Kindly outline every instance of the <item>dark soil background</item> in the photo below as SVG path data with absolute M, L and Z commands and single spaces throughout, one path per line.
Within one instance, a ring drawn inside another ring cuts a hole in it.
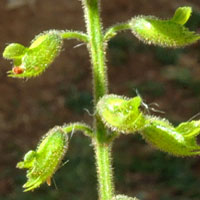
M 69 150 L 65 159 L 70 161 L 54 175 L 54 182 L 51 187 L 44 185 L 32 193 L 23 193 L 21 185 L 26 181 L 25 172 L 15 168 L 16 164 L 28 150 L 34 149 L 43 134 L 56 125 L 77 121 L 84 121 L 92 125 L 92 117 L 83 109 L 87 109 L 92 113 L 92 95 L 91 72 L 88 53 L 85 46 L 77 47 L 78 41 L 66 41 L 62 53 L 51 66 L 42 76 L 28 80 L 21 80 L 8 78 L 5 73 L 13 66 L 7 61 L 0 58 L 0 152 L 1 156 L 0 163 L 0 200 L 65 200 L 97 200 L 95 167 L 92 147 L 88 139 L 78 134 L 74 135 L 71 141 Z M 110 92 L 131 97 L 136 95 L 135 90 L 137 89 L 147 104 L 156 102 L 165 113 L 151 113 L 170 119 L 174 124 L 188 120 L 200 111 L 200 45 L 196 44 L 184 49 L 166 49 L 144 45 L 138 41 L 129 32 L 120 34 L 110 41 L 107 57 L 109 69 Z M 200 200 L 200 157 L 188 158 L 175 158 L 155 150 L 143 142 L 140 136 L 129 135 L 120 137 L 116 142 L 113 148 L 114 156 L 113 160 L 117 193 L 122 193 L 137 197 L 141 200 Z M 76 0 L 20 0 L 0 0 L 0 50 L 1 54 L 7 43 L 15 42 L 21 43 L 28 46 L 33 37 L 46 29 L 66 29 L 85 30 L 80 1 Z M 154 15 L 166 18 L 172 15 L 175 9 L 181 5 L 191 5 L 195 11 L 187 25 L 193 30 L 200 32 L 200 0 L 156 0 L 152 1 L 144 0 L 102 0 L 102 14 L 105 28 L 117 22 L 125 21 L 138 14 Z

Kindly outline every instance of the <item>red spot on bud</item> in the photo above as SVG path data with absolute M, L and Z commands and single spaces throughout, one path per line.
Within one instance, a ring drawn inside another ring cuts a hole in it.
M 17 74 L 21 74 L 25 71 L 24 70 L 22 67 L 18 66 L 14 66 L 12 70 L 13 72 L 13 73 Z

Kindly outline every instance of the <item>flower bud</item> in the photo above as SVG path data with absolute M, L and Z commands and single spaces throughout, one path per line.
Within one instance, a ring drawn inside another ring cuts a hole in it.
M 98 102 L 97 107 L 97 111 L 100 117 L 107 127 L 111 128 L 114 131 L 118 131 L 124 133 L 131 133 L 135 132 L 139 130 L 144 126 L 145 120 L 143 115 L 139 108 L 140 108 L 142 100 L 139 96 L 135 97 L 131 99 L 125 98 L 121 96 L 113 95 L 106 95 Z
M 16 71 L 12 70 L 8 72 L 10 77 L 21 78 L 28 78 L 37 76 L 41 73 L 53 62 L 55 58 L 59 53 L 61 49 L 63 41 L 60 35 L 55 31 L 50 31 L 39 35 L 33 40 L 29 48 L 26 48 L 19 44 L 12 44 L 7 47 L 6 48 L 3 54 L 5 58 L 12 59 L 13 59 L 14 63 L 14 64 L 13 68 L 18 67 L 24 70 L 22 71 L 24 72 L 20 71 L 22 73 L 16 73 Z
M 68 139 L 67 135 L 63 132 L 63 129 L 59 127 L 55 127 L 46 134 L 46 135 L 41 141 L 36 151 L 29 151 L 24 157 L 24 161 L 20 162 L 17 164 L 17 168 L 21 168 L 20 169 L 24 168 L 28 169 L 27 172 L 27 176 L 28 180 L 27 181 L 24 185 L 25 191 L 28 191 L 33 190 L 38 187 L 43 183 L 46 181 L 49 186 L 51 183 L 51 179 L 53 175 L 58 168 L 68 147 Z
M 151 16 L 139 16 L 134 18 L 130 21 L 130 25 L 132 29 L 133 34 L 139 39 L 148 44 L 152 44 L 165 47 L 175 47 L 173 48 L 183 47 L 191 44 L 196 42 L 196 41 L 200 39 L 200 35 L 188 30 L 187 28 L 183 26 L 188 20 L 191 14 L 191 8 L 189 7 L 178 8 L 173 18 L 168 20 L 161 20 L 155 17 Z
M 142 135 L 146 141 L 156 148 L 160 149 L 162 151 L 167 152 L 176 156 L 186 156 L 199 155 L 200 153 L 200 146 L 197 144 L 196 139 L 197 135 L 199 135 L 200 131 L 200 121 L 194 121 L 182 123 L 177 127 L 172 126 L 167 120 L 165 120 L 150 116 L 149 115 L 147 120 L 149 121 L 141 132 Z

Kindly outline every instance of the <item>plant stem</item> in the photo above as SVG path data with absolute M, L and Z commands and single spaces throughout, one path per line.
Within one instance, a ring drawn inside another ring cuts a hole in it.
M 84 33 L 76 31 L 71 31 L 67 30 L 65 31 L 61 31 L 60 34 L 63 39 L 77 39 L 79 40 L 87 43 L 88 41 L 88 36 Z
M 114 195 L 113 177 L 113 170 L 111 166 L 112 161 L 111 158 L 111 145 L 96 143 L 95 146 L 96 159 L 98 179 L 99 183 L 99 199 L 102 200 L 111 200 Z
M 108 41 L 109 40 L 117 34 L 117 32 L 127 30 L 131 29 L 130 28 L 130 24 L 128 23 L 120 23 L 118 24 L 117 24 L 107 29 L 107 30 L 104 36 L 104 41 Z
M 94 110 L 96 109 L 96 105 L 99 99 L 103 96 L 108 92 L 107 79 L 107 69 L 105 63 L 105 56 L 104 52 L 105 48 L 103 40 L 103 36 L 101 23 L 100 16 L 99 4 L 99 0 L 82 0 L 83 5 L 84 9 L 85 19 L 89 41 L 88 46 L 90 53 L 92 65 L 93 79 L 93 86 L 94 106 Z M 111 200 L 114 194 L 113 177 L 112 173 L 111 160 L 111 145 L 107 141 L 107 136 L 108 132 L 104 125 L 99 118 L 95 115 L 94 122 L 94 126 L 96 137 L 93 142 L 95 151 L 96 158 L 97 172 L 99 187 L 99 200 Z
M 87 31 L 89 38 L 89 49 L 93 67 L 94 95 L 94 102 L 95 106 L 96 104 L 101 97 L 106 94 L 108 90 L 107 83 L 107 78 L 105 62 L 104 49 L 103 39 L 103 35 L 101 25 L 99 10 L 98 0 L 83 0 L 83 4 L 85 13 L 85 17 L 87 29 Z
M 67 124 L 62 127 L 65 132 L 68 133 L 72 132 L 72 133 L 76 131 L 80 131 L 82 132 L 87 136 L 92 138 L 93 136 L 94 138 L 93 130 L 87 125 L 83 123 L 77 122 L 75 123 L 73 123 Z

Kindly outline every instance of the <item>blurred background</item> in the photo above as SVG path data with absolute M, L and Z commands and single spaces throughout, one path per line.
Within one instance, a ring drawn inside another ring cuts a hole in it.
M 35 148 L 42 135 L 55 125 L 77 121 L 82 121 L 92 124 L 92 118 L 84 109 L 88 109 L 92 114 L 92 95 L 91 72 L 88 53 L 85 46 L 76 47 L 80 43 L 76 41 L 66 41 L 60 56 L 42 76 L 28 80 L 11 79 L 6 76 L 6 72 L 12 67 L 9 62 L 0 58 L 0 185 L 0 200 L 78 200 L 93 200 L 97 199 L 95 166 L 94 161 L 93 149 L 88 138 L 84 137 L 80 134 L 76 134 L 72 137 L 68 153 L 64 161 L 70 161 L 56 173 L 51 187 L 44 185 L 32 193 L 23 193 L 22 186 L 26 180 L 25 171 L 16 169 L 16 164 L 28 150 Z M 167 118 L 175 125 L 182 121 L 186 121 L 200 112 L 200 45 L 198 44 L 182 49 L 166 49 L 144 45 L 133 37 L 131 32 L 121 33 L 110 41 L 107 55 L 110 86 L 110 93 L 133 97 L 137 89 L 147 104 L 157 103 L 164 114 L 152 113 Z M 113 161 L 117 193 L 122 193 L 137 197 L 141 200 L 200 200 L 200 157 L 186 158 L 176 158 L 154 150 L 144 142 L 140 136 L 134 135 L 120 137 L 115 143 L 113 147 L 114 156 Z M 54 29 L 64 29 L 85 30 L 80 0 L 0 0 L 0 51 L 1 55 L 6 45 L 13 42 L 17 42 L 28 46 L 35 35 L 45 30 Z M 200 32 L 200 0 L 156 0 L 152 1 L 146 0 L 102 0 L 102 15 L 105 28 L 117 22 L 125 21 L 138 14 L 155 15 L 164 18 L 171 16 L 177 7 L 183 5 L 189 5 L 193 7 L 193 14 L 187 25 L 190 29 Z

